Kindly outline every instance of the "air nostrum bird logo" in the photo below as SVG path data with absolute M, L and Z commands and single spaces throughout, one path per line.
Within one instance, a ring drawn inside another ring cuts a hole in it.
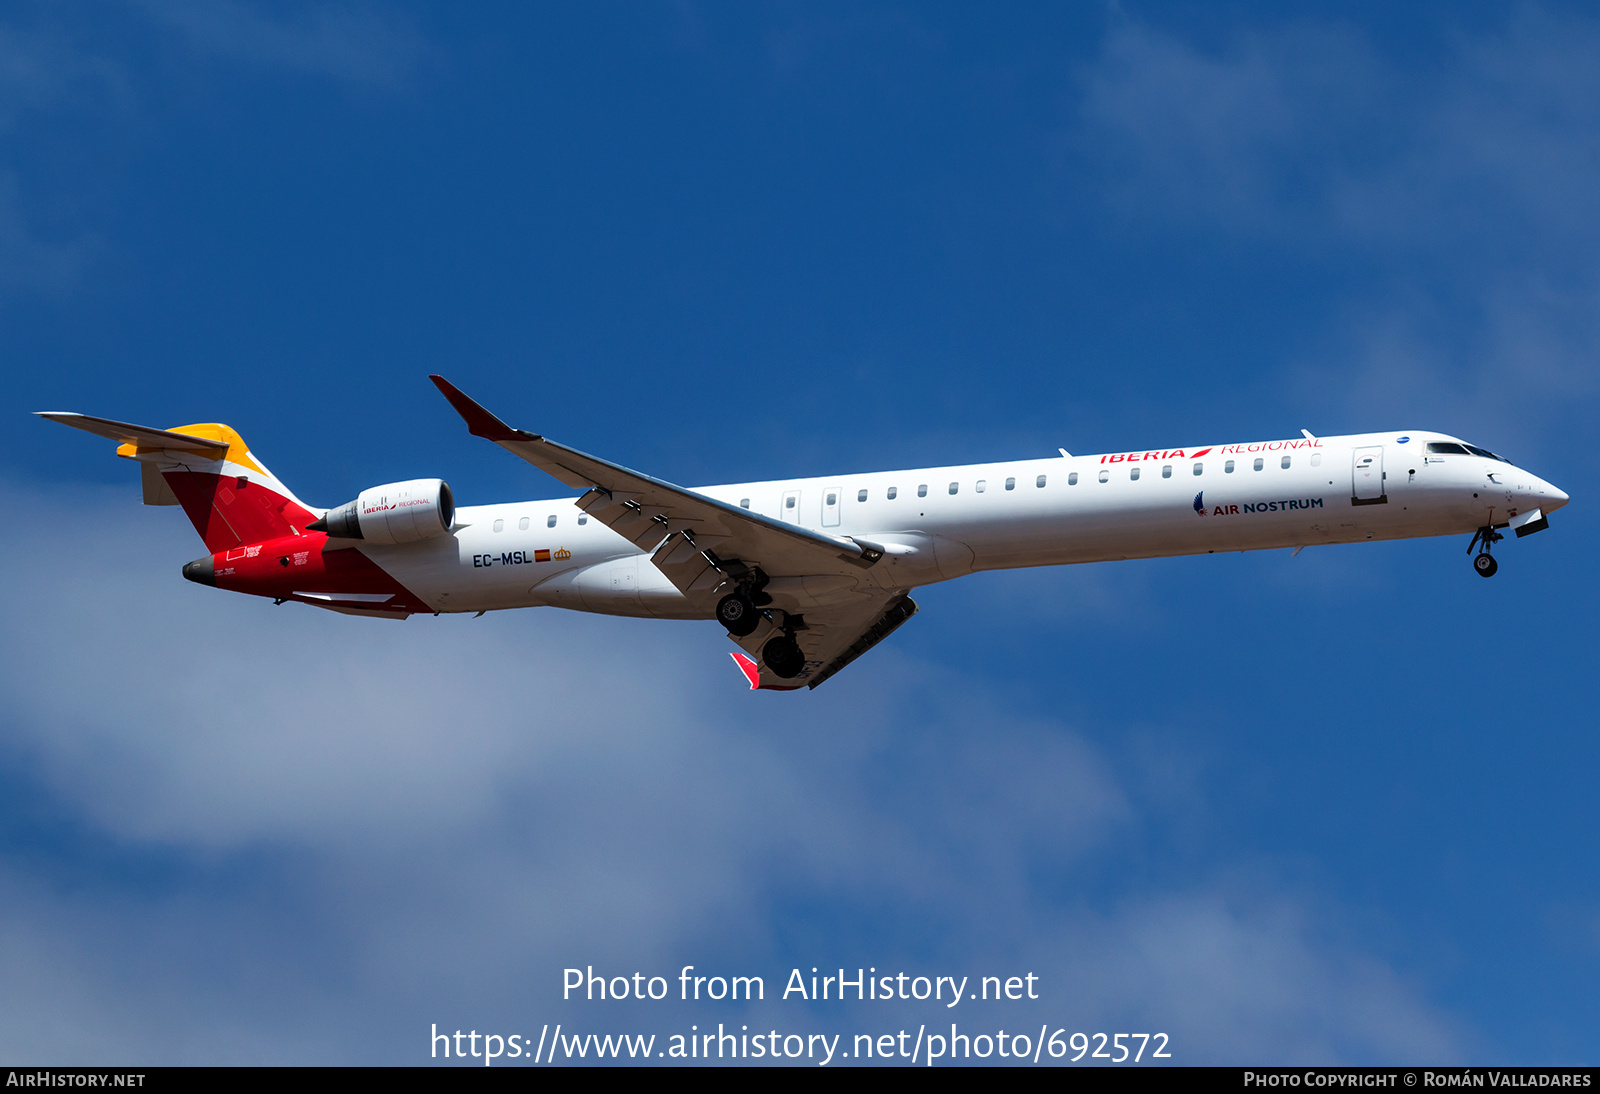
M 1194 497 L 1193 508 L 1197 515 L 1205 516 L 1205 509 L 1203 501 L 1203 490 Z

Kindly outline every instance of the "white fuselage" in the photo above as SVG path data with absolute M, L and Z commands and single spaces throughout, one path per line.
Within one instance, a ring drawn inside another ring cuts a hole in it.
M 1502 524 L 1537 507 L 1547 515 L 1567 502 L 1567 495 L 1540 478 L 1501 460 L 1467 454 L 1429 455 L 1427 443 L 1457 441 L 1440 433 L 1373 434 L 1003 462 L 703 487 L 700 494 L 838 536 L 855 537 L 885 547 L 886 558 L 856 578 L 780 579 L 769 589 L 778 600 L 803 608 L 831 582 L 857 582 L 904 590 L 982 570 L 1459 534 Z M 674 618 L 705 617 L 650 563 L 648 554 L 563 499 L 460 508 L 450 535 L 392 548 L 363 544 L 358 548 L 438 611 L 472 611 L 547 605 L 612 614 Z

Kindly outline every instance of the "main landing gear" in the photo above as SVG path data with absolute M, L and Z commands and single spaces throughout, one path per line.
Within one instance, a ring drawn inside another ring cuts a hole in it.
M 1498 565 L 1491 553 L 1493 544 L 1505 538 L 1488 525 L 1476 531 L 1468 549 L 1469 554 L 1481 543 L 1482 549 L 1473 560 L 1474 569 L 1481 576 L 1486 578 L 1494 576 L 1498 569 Z
M 774 674 L 785 679 L 793 678 L 803 670 L 806 660 L 805 656 L 789 627 L 790 620 L 785 616 L 785 632 L 768 640 L 762 648 L 762 659 Z M 761 622 L 762 614 L 751 597 L 741 590 L 725 595 L 719 602 L 716 611 L 717 620 L 736 638 L 742 638 L 754 632 Z
M 752 633 L 760 623 L 761 615 L 751 598 L 741 591 L 737 591 L 724 596 L 719 602 L 716 609 L 716 619 L 735 637 L 745 637 Z
M 796 676 L 803 670 L 806 660 L 804 653 L 792 635 L 784 634 L 773 638 L 764 645 L 762 652 L 763 661 L 772 672 L 781 678 L 788 679 Z
M 744 638 L 755 632 L 764 618 L 763 607 L 771 605 L 773 599 L 761 590 L 768 579 L 758 570 L 754 570 L 753 579 L 742 582 L 739 587 L 721 598 L 716 607 L 716 618 L 734 638 Z M 773 622 L 782 628 L 782 633 L 771 638 L 763 645 L 761 656 L 767 668 L 776 676 L 787 680 L 802 673 L 806 663 L 806 656 L 794 636 L 794 630 L 804 628 L 803 618 L 773 609 Z

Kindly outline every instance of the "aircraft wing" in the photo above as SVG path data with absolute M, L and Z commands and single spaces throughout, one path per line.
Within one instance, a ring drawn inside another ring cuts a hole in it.
M 768 623 L 747 637 L 732 639 L 748 654 L 731 654 L 753 688 L 791 690 L 804 686 L 814 689 L 882 640 L 918 611 L 916 603 L 903 592 L 882 591 L 875 594 L 860 594 L 848 601 L 803 613 L 803 627 L 794 636 L 807 657 L 802 671 L 790 680 L 775 675 L 762 661 L 760 652 L 765 642 L 780 632 Z
M 576 502 L 585 511 L 651 554 L 651 560 L 686 596 L 711 603 L 712 589 L 757 567 L 769 577 L 853 577 L 877 563 L 884 553 L 880 545 L 822 533 L 770 518 L 558 444 L 543 437 L 509 427 L 440 376 L 429 377 L 467 423 L 470 433 L 490 440 L 570 486 L 587 490 Z
M 702 604 L 709 618 L 718 598 L 735 583 L 759 576 L 757 587 L 782 611 L 778 615 L 805 653 L 805 667 L 794 678 L 779 677 L 765 666 L 760 654 L 765 643 L 785 630 L 768 617 L 750 635 L 733 640 L 747 653 L 733 655 L 753 688 L 791 689 L 817 686 L 881 640 L 918 610 L 903 588 L 887 588 L 864 573 L 885 555 L 882 545 L 831 535 L 770 518 L 558 444 L 543 437 L 511 428 L 438 375 L 430 377 L 475 434 L 490 440 L 570 486 L 587 490 L 577 501 L 578 506 L 649 553 L 651 562 L 692 601 Z

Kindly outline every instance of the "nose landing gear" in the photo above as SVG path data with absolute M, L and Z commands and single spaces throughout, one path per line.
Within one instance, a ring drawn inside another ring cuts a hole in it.
M 1481 543 L 1482 549 L 1473 560 L 1474 569 L 1481 576 L 1486 578 L 1494 576 L 1498 569 L 1498 565 L 1491 553 L 1493 544 L 1505 538 L 1490 526 L 1486 526 L 1476 531 L 1468 549 L 1469 554 Z

